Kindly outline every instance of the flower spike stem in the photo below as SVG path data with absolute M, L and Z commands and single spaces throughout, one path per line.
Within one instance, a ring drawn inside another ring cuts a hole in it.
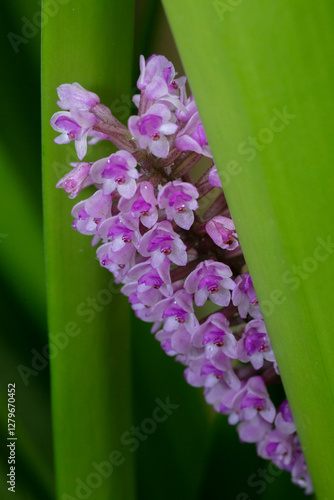
M 287 399 L 281 396 L 281 401 L 273 403 L 270 384 L 281 383 L 278 367 L 250 274 L 245 269 L 245 262 L 234 223 L 230 216 L 216 167 L 212 163 L 199 184 L 205 195 L 193 185 L 191 169 L 204 155 L 212 159 L 212 154 L 193 96 L 187 97 L 185 89 L 186 77 L 177 78 L 173 64 L 163 56 L 154 55 L 146 60 L 140 56 L 140 74 L 136 85 L 142 94 L 134 96 L 133 101 L 139 108 L 139 114 L 128 118 L 129 134 L 124 133 L 123 141 L 129 141 L 129 146 L 90 163 L 72 164 L 74 172 L 57 182 L 73 198 L 88 185 L 96 187 L 91 196 L 76 203 L 72 209 L 73 229 L 92 238 L 92 246 L 97 246 L 96 254 L 101 266 L 112 273 L 116 283 L 122 283 L 121 292 L 128 297 L 136 316 L 145 322 L 153 323 L 151 330 L 165 352 L 185 366 L 184 377 L 189 384 L 203 389 L 205 399 L 218 413 L 227 414 L 230 425 L 236 425 L 240 440 L 256 444 L 257 454 L 291 473 L 292 482 L 303 488 L 307 494 L 312 493 L 313 487 Z M 75 83 L 57 87 L 60 110 L 53 115 L 50 122 L 55 131 L 62 134 L 54 139 L 57 144 L 74 141 L 79 159 L 85 157 L 88 137 L 91 143 L 110 138 L 96 130 L 99 120 L 92 111 L 101 100 L 97 95 Z M 218 188 L 217 199 L 205 213 L 207 220 L 201 223 L 199 199 L 206 203 L 205 194 L 212 196 L 208 186 Z M 134 145 L 133 155 L 128 149 Z

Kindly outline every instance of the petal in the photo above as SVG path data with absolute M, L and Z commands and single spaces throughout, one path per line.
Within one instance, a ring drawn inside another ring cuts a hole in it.
M 166 137 L 165 136 L 161 136 L 159 140 L 155 141 L 150 139 L 149 146 L 151 153 L 160 158 L 165 158 L 168 156 L 169 150 L 169 143 Z
M 117 189 L 118 189 L 119 194 L 125 198 L 129 199 L 133 197 L 136 191 L 137 185 L 135 180 L 130 178 L 129 180 L 128 180 L 123 184 L 118 185 Z
M 174 216 L 174 220 L 178 226 L 184 229 L 189 230 L 192 225 L 194 221 L 194 215 L 193 211 L 188 209 L 187 211 L 182 214 L 176 212 Z
M 231 296 L 229 291 L 223 288 L 222 288 L 216 293 L 210 293 L 209 295 L 209 299 L 214 303 L 217 305 L 224 307 L 228 306 L 230 299 Z
M 199 154 L 203 154 L 203 150 L 202 149 L 196 141 L 189 136 L 185 135 L 181 135 L 176 137 L 175 141 L 175 145 L 179 150 L 184 151 L 193 151 L 198 153 Z
M 83 159 L 87 152 L 87 133 L 85 133 L 80 140 L 76 141 L 75 142 L 75 147 L 78 158 L 81 160 Z
M 206 288 L 202 288 L 195 293 L 195 303 L 197 307 L 203 306 L 207 299 L 209 294 Z
M 72 141 L 69 138 L 67 133 L 62 133 L 61 135 L 57 136 L 54 140 L 55 143 L 60 145 L 64 144 L 68 144 Z
M 159 129 L 159 132 L 166 135 L 170 135 L 174 134 L 177 130 L 178 129 L 178 125 L 174 123 L 170 122 L 164 124 L 162 124 Z

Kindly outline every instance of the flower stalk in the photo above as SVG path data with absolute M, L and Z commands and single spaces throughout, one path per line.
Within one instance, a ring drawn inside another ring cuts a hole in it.
M 89 182 L 97 189 L 92 196 L 77 203 L 72 210 L 73 228 L 82 234 L 93 236 L 92 245 L 101 244 L 95 252 L 100 264 L 112 273 L 116 283 L 122 283 L 122 293 L 127 296 L 137 317 L 153 324 L 151 331 L 169 356 L 173 356 L 186 367 L 184 374 L 188 384 L 203 388 L 206 401 L 219 413 L 227 414 L 230 425 L 236 425 L 240 440 L 256 444 L 259 456 L 272 460 L 279 468 L 290 471 L 293 482 L 304 488 L 306 493 L 312 493 L 313 489 L 287 400 L 283 400 L 280 405 L 274 405 L 267 386 L 279 380 L 279 371 L 250 276 L 244 269 L 244 260 L 233 220 L 226 216 L 226 199 L 219 194 L 213 210 L 215 215 L 203 222 L 197 200 L 211 193 L 206 184 L 221 188 L 216 166 L 211 166 L 198 184 L 206 193 L 201 195 L 192 180 L 191 168 L 204 156 L 213 158 L 193 96 L 187 98 L 185 92 L 185 77 L 177 78 L 173 65 L 164 57 L 154 55 L 147 60 L 140 58 L 141 71 L 137 84 L 142 94 L 133 97 L 140 113 L 128 119 L 129 141 L 137 147 L 133 154 L 126 148 L 94 162 L 89 168 Z M 66 111 L 54 113 L 50 123 L 64 141 L 74 140 L 79 158 L 85 150 L 86 142 L 107 139 L 117 144 L 118 138 L 110 134 L 106 137 L 100 134 L 92 117 L 100 98 L 76 84 L 63 84 L 58 88 L 59 104 Z M 209 301 L 216 306 L 216 311 L 201 321 Z M 175 148 L 182 152 L 174 169 Z M 243 367 L 249 363 L 248 371 Z

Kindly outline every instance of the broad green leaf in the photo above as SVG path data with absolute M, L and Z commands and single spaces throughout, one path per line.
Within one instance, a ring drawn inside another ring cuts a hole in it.
M 334 413 L 334 371 L 333 366 L 334 344 L 331 328 L 330 308 L 333 301 L 332 277 L 334 273 L 332 192 L 334 180 L 332 126 L 333 106 L 333 27 L 334 5 L 328 0 L 313 3 L 300 0 L 292 2 L 286 0 L 247 2 L 242 1 L 164 0 L 164 5 L 202 118 L 259 299 L 303 446 L 319 500 L 331 499 L 334 495 L 333 457 L 334 435 L 332 421 Z
M 73 145 L 61 147 L 53 143 L 54 133 L 49 124 L 50 117 L 57 109 L 56 87 L 63 83 L 77 82 L 100 96 L 102 102 L 108 105 L 114 97 L 130 90 L 131 78 L 133 34 L 133 0 L 106 2 L 72 1 L 62 3 L 57 15 L 44 26 L 42 37 L 43 139 L 44 199 L 48 293 L 49 328 L 50 332 L 52 391 L 54 438 L 58 498 L 62 500 L 82 495 L 94 494 L 97 499 L 132 499 L 134 494 L 133 455 L 123 452 L 122 435 L 131 425 L 131 390 L 129 337 L 130 325 L 126 301 L 122 299 L 109 274 L 98 266 L 94 249 L 90 248 L 89 239 L 72 230 L 70 213 L 74 202 L 67 199 L 65 193 L 55 189 L 55 184 L 68 168 L 68 163 L 75 160 Z M 108 151 L 108 146 L 96 147 L 90 157 L 97 159 Z

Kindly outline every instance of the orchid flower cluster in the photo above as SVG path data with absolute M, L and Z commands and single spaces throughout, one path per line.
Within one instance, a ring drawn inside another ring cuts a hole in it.
M 268 386 L 281 383 L 277 366 L 250 275 L 247 270 L 233 221 L 230 214 L 202 123 L 193 96 L 187 97 L 185 77 L 178 77 L 173 65 L 164 56 L 154 55 L 147 59 L 140 57 L 140 74 L 137 84 L 140 93 L 132 97 L 139 114 L 129 117 L 127 127 L 116 119 L 95 93 L 89 92 L 77 83 L 59 85 L 58 91 L 60 111 L 51 116 L 51 126 L 60 134 L 54 141 L 59 144 L 74 142 L 79 162 L 71 164 L 73 168 L 56 184 L 74 198 L 86 187 L 93 185 L 96 189 L 93 195 L 72 207 L 73 228 L 83 234 L 92 236 L 92 246 L 101 243 L 96 252 L 100 264 L 112 273 L 116 282 L 123 285 L 121 290 L 128 298 L 137 317 L 153 324 L 152 331 L 166 353 L 185 366 L 185 379 L 191 386 L 204 388 L 204 397 L 216 412 L 228 415 L 229 423 L 236 426 L 241 441 L 256 444 L 258 454 L 282 469 L 290 471 L 293 482 L 304 488 L 307 494 L 314 492 L 287 399 L 276 408 L 268 391 Z M 94 144 L 101 140 L 111 141 L 118 151 L 94 162 L 84 162 L 88 144 Z M 205 157 L 209 166 L 197 180 L 200 160 Z

